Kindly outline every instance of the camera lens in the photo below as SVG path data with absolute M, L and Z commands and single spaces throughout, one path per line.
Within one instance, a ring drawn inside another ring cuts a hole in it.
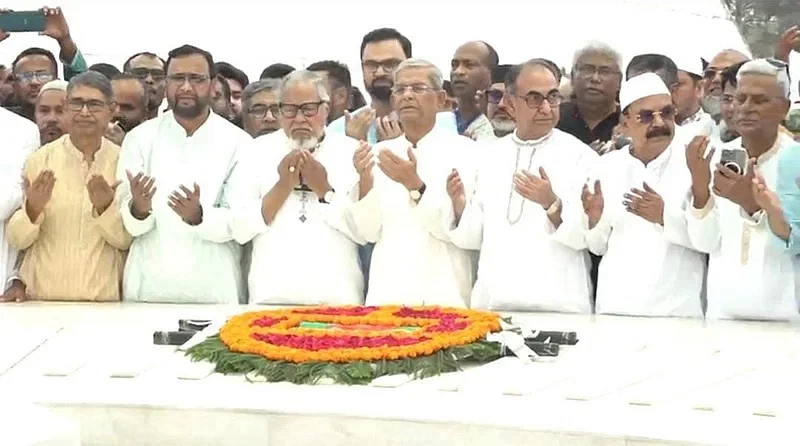
M 731 162 L 727 163 L 725 163 L 724 166 L 735 173 L 741 175 L 742 173 L 740 166 L 738 164 Z

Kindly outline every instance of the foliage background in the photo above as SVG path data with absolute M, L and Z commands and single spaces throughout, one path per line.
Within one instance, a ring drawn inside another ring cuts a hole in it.
M 800 25 L 800 0 L 721 0 L 729 15 L 730 19 L 734 21 L 750 49 L 754 57 L 772 57 L 775 46 L 784 31 L 794 25 Z

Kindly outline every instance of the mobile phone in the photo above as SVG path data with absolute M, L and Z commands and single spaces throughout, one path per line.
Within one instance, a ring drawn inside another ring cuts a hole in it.
M 42 10 L 34 11 L 16 11 L 4 13 L 0 13 L 0 29 L 6 32 L 42 32 L 45 28 L 45 16 Z
M 721 152 L 720 163 L 732 171 L 740 175 L 744 175 L 745 173 L 747 161 L 747 154 L 744 150 L 738 149 L 723 149 Z

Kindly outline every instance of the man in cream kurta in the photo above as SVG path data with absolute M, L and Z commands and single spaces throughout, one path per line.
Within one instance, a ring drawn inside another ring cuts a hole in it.
M 559 118 L 560 93 L 556 75 L 542 63 L 532 61 L 510 70 L 508 105 L 515 111 L 517 130 L 482 149 L 474 194 L 458 219 L 457 201 L 466 198 L 465 189 L 459 198 L 452 187 L 453 204 L 446 226 L 453 229 L 448 235 L 455 244 L 466 249 L 480 250 L 478 277 L 471 299 L 471 307 L 498 310 L 545 311 L 591 313 L 591 287 L 589 277 L 589 258 L 581 226 L 582 218 L 580 194 L 589 169 L 599 158 L 594 151 L 575 137 L 554 128 Z M 461 173 L 450 176 L 456 187 L 461 178 Z
M 0 126 L 3 130 L 2 137 L 3 155 L 0 159 L 0 182 L 3 194 L 0 198 L 0 218 L 4 230 L 0 231 L 0 283 L 4 297 L 13 300 L 24 298 L 24 293 L 6 295 L 17 276 L 16 265 L 18 255 L 16 250 L 7 242 L 5 227 L 8 220 L 19 207 L 23 198 L 23 191 L 20 177 L 22 173 L 25 161 L 28 157 L 39 145 L 39 135 L 38 128 L 30 121 L 0 107 Z
M 719 318 L 786 320 L 798 318 L 800 295 L 800 262 L 797 257 L 774 242 L 767 217 L 756 201 L 751 182 L 756 172 L 768 189 L 776 190 L 779 158 L 794 142 L 791 137 L 779 132 L 778 127 L 789 106 L 789 78 L 784 70 L 765 60 L 754 60 L 743 65 L 737 75 L 737 97 L 739 101 L 736 112 L 737 129 L 742 136 L 716 151 L 713 156 L 705 155 L 708 140 L 697 140 L 687 151 L 687 159 L 693 178 L 691 204 L 687 212 L 689 234 L 694 246 L 710 255 L 707 291 L 708 301 L 707 318 Z M 741 158 L 751 158 L 742 176 L 727 167 L 719 164 L 721 149 L 745 151 Z
M 357 255 L 358 239 L 346 218 L 346 209 L 350 202 L 348 193 L 359 179 L 351 161 L 359 142 L 342 134 L 325 132 L 329 97 L 324 78 L 313 72 L 301 70 L 292 73 L 283 80 L 279 91 L 281 107 L 279 119 L 282 130 L 258 138 L 243 147 L 242 169 L 236 173 L 250 183 L 241 202 L 241 208 L 236 209 L 232 226 L 233 236 L 241 244 L 253 241 L 252 258 L 248 279 L 250 304 L 336 305 L 357 305 L 363 302 L 364 282 Z
M 701 294 L 705 267 L 703 255 L 693 249 L 688 236 L 685 212 L 685 203 L 691 182 L 685 159 L 685 145 L 675 134 L 675 111 L 669 91 L 661 79 L 653 73 L 645 73 L 629 79 L 621 87 L 620 100 L 623 111 L 622 125 L 633 144 L 601 157 L 584 192 L 584 206 L 587 217 L 586 238 L 591 252 L 604 256 L 599 268 L 596 313 L 649 316 L 703 317 Z
M 134 238 L 126 264 L 123 291 L 127 301 L 191 303 L 237 303 L 244 292 L 241 264 L 241 247 L 234 241 L 231 231 L 230 197 L 237 196 L 231 191 L 229 180 L 238 162 L 238 147 L 251 140 L 246 133 L 210 110 L 212 71 L 202 50 L 187 45 L 172 51 L 168 63 L 167 97 L 172 110 L 137 127 L 126 136 L 123 144 L 117 177 L 121 182 L 121 213 L 125 226 Z M 178 213 L 175 206 L 199 206 L 199 215 L 185 216 Z M 150 209 L 137 217 L 134 213 L 137 197 L 134 192 L 138 193 L 140 202 L 149 201 Z
M 429 62 L 409 58 L 400 65 L 395 72 L 392 101 L 405 131 L 404 135 L 375 145 L 370 153 L 357 153 L 358 163 L 356 169 L 362 177 L 354 191 L 356 203 L 351 208 L 351 215 L 361 237 L 376 244 L 372 257 L 366 303 L 371 306 L 384 304 L 466 306 L 474 279 L 474 253 L 457 247 L 450 241 L 443 224 L 443 218 L 451 206 L 446 190 L 446 179 L 453 169 L 457 169 L 468 180 L 474 177 L 475 142 L 468 138 L 435 128 L 436 113 L 444 98 L 441 82 L 441 72 Z M 364 196 L 359 190 L 367 181 L 372 186 Z

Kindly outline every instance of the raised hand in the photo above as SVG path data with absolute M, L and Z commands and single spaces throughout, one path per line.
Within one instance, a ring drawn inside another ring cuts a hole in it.
M 710 163 L 715 151 L 713 147 L 706 155 L 706 150 L 709 143 L 709 138 L 702 135 L 698 135 L 693 138 L 691 142 L 687 145 L 686 152 L 687 167 L 690 171 L 694 187 L 708 189 L 711 179 L 711 170 Z
M 58 41 L 62 41 L 70 36 L 70 31 L 66 20 L 60 7 L 54 8 L 45 7 L 43 10 L 45 17 L 45 29 L 41 34 L 52 38 Z
M 131 212 L 134 217 L 140 220 L 144 219 L 152 212 L 152 199 L 156 192 L 155 182 L 155 178 L 147 176 L 140 172 L 134 176 L 131 171 L 125 171 L 129 182 L 132 199 L 131 206 Z
M 375 120 L 378 142 L 396 138 L 403 134 L 403 131 L 401 125 L 397 119 L 389 116 L 386 116 Z
M 727 199 L 752 213 L 756 211 L 755 207 L 757 206 L 753 193 L 752 182 L 755 175 L 755 160 L 751 158 L 747 164 L 747 170 L 744 175 L 737 174 L 727 167 L 718 163 L 717 168 L 713 175 L 713 192 L 717 195 Z
M 593 186 L 593 190 L 590 191 L 588 185 L 584 184 L 582 192 L 582 200 L 584 211 L 588 218 L 589 222 L 589 230 L 595 227 L 601 218 L 604 208 L 604 200 L 600 181 L 596 180 Z
M 446 186 L 447 193 L 451 200 L 456 218 L 456 220 L 459 220 L 466 206 L 466 195 L 464 186 L 458 171 L 453 168 L 451 172 L 448 176 Z
M 25 202 L 26 212 L 31 222 L 35 222 L 42 213 L 52 197 L 53 189 L 56 181 L 53 170 L 43 170 L 39 174 L 31 184 L 27 178 L 23 178 L 26 200 Z
M 539 177 L 525 170 L 515 173 L 513 180 L 513 184 L 516 191 L 523 197 L 540 205 L 546 210 L 558 199 L 554 193 L 549 179 L 544 169 L 539 167 Z
M 9 37 L 10 37 L 10 33 L 3 31 L 0 27 L 0 42 L 1 42 Z M 7 8 L 0 8 L 0 14 L 3 14 L 7 13 L 12 12 L 12 10 Z
M 288 187 L 293 188 L 300 185 L 300 175 L 302 159 L 301 158 L 300 150 L 293 150 L 284 156 L 277 168 L 280 182 Z
M 109 184 L 103 176 L 98 174 L 93 174 L 88 181 L 86 185 L 90 200 L 98 214 L 101 214 L 106 211 L 113 201 L 117 187 L 121 184 L 121 181 L 117 181 L 113 184 Z
M 362 179 L 371 179 L 373 168 L 376 165 L 372 154 L 370 145 L 363 141 L 361 141 L 359 147 L 355 152 L 353 156 L 353 164 L 356 171 Z
M 371 124 L 375 116 L 375 110 L 367 110 L 353 115 L 346 111 L 345 114 L 345 132 L 347 136 L 362 141 L 367 140 L 367 135 Z
M 13 280 L 12 284 L 9 288 L 0 298 L 0 302 L 23 302 L 30 299 L 30 296 L 28 296 L 25 284 L 18 280 Z
M 169 205 L 173 210 L 177 214 L 188 224 L 194 226 L 202 223 L 202 207 L 200 203 L 200 189 L 196 182 L 194 183 L 192 191 L 183 185 L 179 187 L 179 191 L 173 191 L 168 198 Z
M 643 189 L 634 188 L 628 193 L 624 194 L 624 199 L 623 204 L 627 211 L 644 219 L 652 223 L 663 225 L 664 202 L 661 196 L 647 184 L 643 182 Z
M 755 174 L 751 182 L 751 190 L 755 201 L 758 206 L 768 212 L 773 212 L 781 208 L 779 200 L 776 193 L 768 188 L 763 177 L 759 174 Z
M 387 149 L 380 152 L 378 156 L 378 166 L 385 175 L 392 180 L 406 187 L 409 191 L 418 190 L 422 187 L 423 183 L 417 172 L 417 160 L 411 147 L 407 149 L 408 160 L 403 159 Z

